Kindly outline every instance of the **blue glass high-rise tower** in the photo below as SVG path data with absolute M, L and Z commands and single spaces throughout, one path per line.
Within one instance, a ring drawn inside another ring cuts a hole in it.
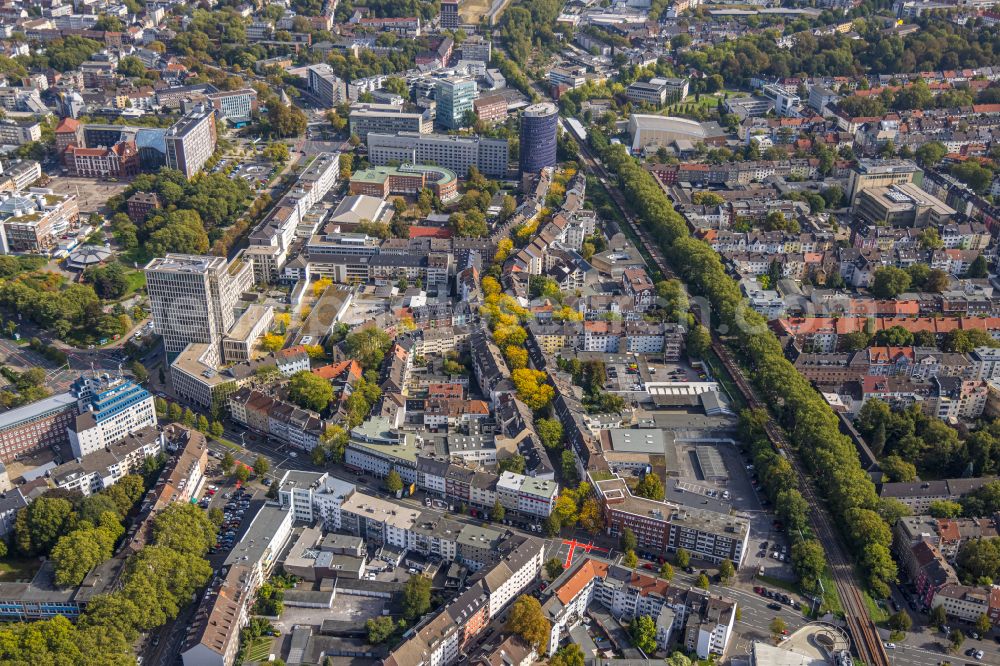
M 557 144 L 558 110 L 554 104 L 546 102 L 532 105 L 526 108 L 522 114 L 520 134 L 520 173 L 531 173 L 536 174 L 544 168 L 556 166 L 557 160 Z

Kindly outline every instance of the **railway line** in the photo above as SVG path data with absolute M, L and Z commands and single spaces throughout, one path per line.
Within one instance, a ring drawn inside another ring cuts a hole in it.
M 889 658 L 860 591 L 854 579 L 853 565 L 832 525 L 830 516 L 817 497 L 813 486 L 800 461 L 790 450 L 785 432 L 770 418 L 766 425 L 767 434 L 774 448 L 790 462 L 798 477 L 800 491 L 811 507 L 810 518 L 814 531 L 824 548 L 835 585 L 841 602 L 856 654 L 869 666 L 890 666 Z M 596 159 L 586 142 L 581 141 L 579 157 L 584 166 L 598 177 L 621 212 L 628 225 L 665 278 L 675 278 L 676 274 L 669 266 L 658 244 L 631 213 L 624 196 L 618 188 L 611 185 L 611 176 L 602 163 Z M 754 409 L 768 407 L 758 397 L 752 385 L 746 378 L 741 367 L 735 362 L 729 350 L 713 332 L 713 349 L 730 375 L 749 406 Z M 703 313 L 695 312 L 700 319 Z

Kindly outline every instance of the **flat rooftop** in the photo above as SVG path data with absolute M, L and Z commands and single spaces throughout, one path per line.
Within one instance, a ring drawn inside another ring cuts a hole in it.
M 420 520 L 420 510 L 406 507 L 384 499 L 359 492 L 355 492 L 342 503 L 341 510 L 385 523 L 398 529 L 409 530 Z
M 279 531 L 279 527 L 288 517 L 288 510 L 274 505 L 266 504 L 260 507 L 240 541 L 235 545 L 225 561 L 226 567 L 242 562 L 248 562 L 253 563 L 261 561 L 267 549 L 271 547 L 273 536 Z
M 152 259 L 146 266 L 144 270 L 149 271 L 195 273 L 205 273 L 216 270 L 220 270 L 226 266 L 227 262 L 225 257 L 201 255 L 175 254 L 171 253 L 165 257 Z
M 239 318 L 225 337 L 232 340 L 247 341 L 253 330 L 260 320 L 266 318 L 269 310 L 273 310 L 272 306 L 266 306 L 258 304 L 252 304 L 247 309 Z
M 741 539 L 749 529 L 749 521 L 743 518 L 713 511 L 689 506 L 682 506 L 668 502 L 662 502 L 634 496 L 622 478 L 616 478 L 597 482 L 598 490 L 608 499 L 615 502 L 608 508 L 664 522 L 687 527 L 714 534 L 727 535 L 734 539 Z

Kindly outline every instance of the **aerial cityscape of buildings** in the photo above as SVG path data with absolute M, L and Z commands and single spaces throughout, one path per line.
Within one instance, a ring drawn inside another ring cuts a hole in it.
M 944 0 L 761 2 L 523 0 L 414 2 L 302 0 L 274 3 L 109 0 L 83 3 L 11 1 L 0 7 L 0 612 L 0 663 L 231 666 L 244 663 L 522 666 L 656 663 L 779 666 L 1000 663 L 1000 205 L 1000 16 L 991 2 Z

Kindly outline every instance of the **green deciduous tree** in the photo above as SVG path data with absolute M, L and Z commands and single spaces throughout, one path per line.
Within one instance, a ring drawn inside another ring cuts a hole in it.
M 253 464 L 253 468 L 254 472 L 258 477 L 262 477 L 267 474 L 270 469 L 270 463 L 264 456 L 258 455 Z
M 378 616 L 380 617 L 371 618 L 366 621 L 366 626 L 369 644 L 377 645 L 386 641 L 395 632 L 396 624 L 392 618 L 388 616 Z
M 563 446 L 563 427 L 560 421 L 555 418 L 540 418 L 535 420 L 535 424 L 536 430 L 545 448 L 549 450 L 553 450 Z
M 887 625 L 888 624 L 889 628 L 895 631 L 904 632 L 909 631 L 912 626 L 912 620 L 909 615 L 905 610 L 900 610 L 889 617 Z
M 622 532 L 619 539 L 619 546 L 622 551 L 634 551 L 638 544 L 635 535 L 632 530 L 626 527 Z
M 71 502 L 62 498 L 50 498 L 42 496 L 38 498 L 19 512 L 15 521 L 15 542 L 19 551 L 26 556 L 49 552 L 60 536 L 65 533 L 70 526 L 74 517 Z
M 410 577 L 404 586 L 403 593 L 403 614 L 408 621 L 412 622 L 420 618 L 430 609 L 431 601 L 431 580 L 425 576 L 418 574 Z
M 215 542 L 216 530 L 205 511 L 195 505 L 184 503 L 175 503 L 170 505 L 156 516 L 153 522 L 153 538 L 157 545 L 164 546 L 183 554 L 198 557 L 202 557 Z
M 878 298 L 889 299 L 895 298 L 899 294 L 905 291 L 909 288 L 911 279 L 908 273 L 904 270 L 891 266 L 884 266 L 877 269 L 874 274 L 873 282 L 871 288 L 872 294 Z
M 386 477 L 385 480 L 385 486 L 387 491 L 394 494 L 402 490 L 403 488 L 403 482 L 398 472 L 393 468 Z
M 947 623 L 947 613 L 942 605 L 937 605 L 932 608 L 929 617 L 930 624 L 939 628 L 943 626 Z
M 719 575 L 722 582 L 729 582 L 734 576 L 735 578 L 736 571 L 732 561 L 728 559 L 724 559 L 720 564 L 719 569 Z
M 655 623 L 649 615 L 643 615 L 634 619 L 629 625 L 629 634 L 634 646 L 648 655 L 654 654 L 657 648 L 656 637 L 656 627 Z
M 664 500 L 664 488 L 658 474 L 651 472 L 644 475 L 640 481 L 636 486 L 634 493 L 635 495 L 649 499 L 660 501 Z
M 333 388 L 329 382 L 307 370 L 302 370 L 291 376 L 288 386 L 288 394 L 290 399 L 301 407 L 315 411 L 320 412 L 326 409 L 333 397 Z
M 568 643 L 558 649 L 554 655 L 549 659 L 549 666 L 584 666 L 585 662 L 585 656 L 580 646 L 574 643 Z
M 524 474 L 526 467 L 526 461 L 523 455 L 515 454 L 504 458 L 499 461 L 497 466 L 500 473 L 508 471 L 519 474 Z
M 546 573 L 550 579 L 555 579 L 564 571 L 563 563 L 557 558 L 551 558 L 544 563 Z
M 535 647 L 540 654 L 544 654 L 548 646 L 548 642 L 551 630 L 551 624 L 543 613 L 539 601 L 530 595 L 521 595 L 513 604 L 507 621 L 506 630 L 519 636 L 527 643 Z
M 686 338 L 686 348 L 689 355 L 698 359 L 703 358 L 705 354 L 711 346 L 711 336 L 707 328 L 699 324 L 695 324 L 689 331 Z

